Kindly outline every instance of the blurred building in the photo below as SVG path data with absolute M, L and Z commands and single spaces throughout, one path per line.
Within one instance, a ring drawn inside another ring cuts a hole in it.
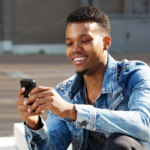
M 0 0 L 0 54 L 9 52 L 22 54 L 43 52 L 53 54 L 61 53 L 65 53 L 65 35 L 66 19 L 69 13 L 79 7 L 84 6 L 91 5 L 95 7 L 99 8 L 105 12 L 108 16 L 110 20 L 111 25 L 111 29 L 112 45 L 109 51 L 112 52 L 150 52 L 150 0 L 41 0 L 43 1 L 35 0 Z

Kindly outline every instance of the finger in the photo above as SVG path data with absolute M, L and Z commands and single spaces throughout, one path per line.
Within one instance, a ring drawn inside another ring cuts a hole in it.
M 49 110 L 49 107 L 47 107 L 51 104 L 50 103 L 46 103 L 41 105 L 36 109 L 36 113 L 38 114 L 42 112 L 44 110 Z
M 23 87 L 17 91 L 18 97 L 21 98 L 23 93 L 25 92 L 25 87 Z
M 39 112 L 41 113 L 30 112 L 32 113 L 26 112 L 20 112 L 20 114 L 23 118 L 27 118 L 32 116 L 36 116 L 39 115 L 44 114 L 44 111 Z
M 29 98 L 27 98 L 27 99 L 23 101 L 23 105 L 31 105 L 39 99 L 29 100 Z
M 28 109 L 32 106 L 28 105 L 24 106 L 25 105 L 19 105 L 18 107 L 18 111 L 21 112 L 28 112 Z
M 29 113 L 28 111 L 28 113 L 30 116 L 34 116 L 44 114 L 44 111 L 40 111 L 39 113 L 33 112 Z
M 24 105 L 24 102 L 28 100 L 28 98 L 19 98 L 17 102 L 16 103 L 17 106 L 22 105 Z
M 29 99 L 26 103 L 26 105 L 30 103 L 36 102 L 35 101 L 37 98 L 38 100 L 43 98 L 46 97 L 53 96 L 54 95 L 53 91 L 49 90 L 47 91 L 35 93 L 29 97 Z
M 32 90 L 31 91 L 29 95 L 30 96 L 34 94 L 35 93 L 41 92 L 49 90 L 50 90 L 54 89 L 50 87 L 38 86 Z
M 32 111 L 37 109 L 39 106 L 44 104 L 50 101 L 51 101 L 51 97 L 47 97 L 43 98 L 38 100 L 39 101 L 34 102 L 34 105 L 33 103 L 29 111 L 29 112 L 33 112 Z M 43 110 L 44 110 L 44 109 L 43 108 Z
M 31 112 L 27 111 L 32 107 L 29 105 L 25 106 L 21 105 L 18 107 L 18 112 L 19 112 L 21 116 L 26 117 L 38 115 L 42 114 L 45 112 L 43 110 L 37 113 L 38 112 Z

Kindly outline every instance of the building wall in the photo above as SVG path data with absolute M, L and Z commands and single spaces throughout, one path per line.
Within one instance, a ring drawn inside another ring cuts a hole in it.
M 107 14 L 122 14 L 123 12 L 123 0 L 112 0 L 114 1 L 110 0 L 104 0 L 106 1 L 102 0 L 98 0 L 99 2 L 98 6 L 96 2 L 96 1 L 93 0 L 93 6 L 98 8 L 105 12 Z
M 135 0 L 132 0 L 133 10 L 132 12 L 135 14 L 143 14 L 148 13 L 148 0 L 137 0 L 139 1 Z
M 14 53 L 21 53 L 19 54 L 28 53 L 37 53 L 43 49 L 46 53 L 65 53 L 65 35 L 66 19 L 69 13 L 81 6 L 85 6 L 89 5 L 89 0 L 44 0 L 40 1 L 34 0 L 0 0 L 0 52 L 12 51 Z M 105 12 L 109 16 L 111 25 L 111 29 L 112 45 L 110 51 L 119 52 L 129 51 L 134 52 L 142 46 L 146 45 L 145 41 L 150 38 L 148 34 L 150 23 L 150 0 L 90 0 L 93 7 L 99 8 Z M 147 42 L 147 48 L 143 49 L 147 51 L 150 42 Z M 141 39 L 140 37 L 145 37 L 146 40 Z M 132 36 L 136 34 L 136 37 Z
M 14 0 L 13 7 L 13 14 L 14 18 L 13 23 L 14 28 L 13 29 L 13 43 L 16 44 L 39 44 L 60 43 L 64 43 L 66 20 L 68 14 L 73 10 L 79 7 L 79 0 L 62 0 L 64 1 L 58 0 L 46 0 L 38 1 L 38 3 L 37 4 L 37 0 Z
M 150 33 L 150 15 L 130 15 L 126 14 L 128 15 L 121 15 L 123 16 L 117 15 L 109 15 L 110 22 L 111 26 L 111 32 L 112 44 L 109 50 L 109 52 L 130 53 L 134 52 L 137 53 L 146 52 L 150 52 L 150 41 L 149 43 L 150 36 L 149 31 Z
M 1 43 L 2 39 L 2 0 L 0 0 L 0 54 L 2 54 L 2 41 Z
M 107 14 L 119 14 L 123 13 L 123 0 L 91 0 L 92 6 L 93 6 L 100 9 L 106 13 Z M 85 6 L 89 5 L 89 0 L 80 0 L 80 6 Z
M 3 35 L 3 40 L 11 40 L 12 38 L 12 31 L 13 27 L 12 20 L 14 19 L 13 16 L 13 11 L 12 7 L 13 1 L 11 0 L 6 0 L 8 1 L 4 0 L 6 1 L 3 0 L 2 3 L 2 23 L 3 27 L 2 25 Z
M 2 0 L 0 0 L 0 40 L 2 40 Z

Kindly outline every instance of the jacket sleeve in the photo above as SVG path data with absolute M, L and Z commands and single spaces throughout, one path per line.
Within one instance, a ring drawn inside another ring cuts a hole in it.
M 25 136 L 26 140 L 29 150 L 62 150 L 67 149 L 71 141 L 70 131 L 69 131 L 68 127 L 65 122 L 59 119 L 59 117 L 54 114 L 55 113 L 50 112 L 48 117 L 45 123 L 40 116 L 40 118 L 42 122 L 43 126 L 41 129 L 37 130 L 33 130 L 28 127 L 25 124 Z
M 150 72 L 148 67 L 139 66 L 133 65 L 125 71 L 126 79 L 125 85 L 128 90 L 130 93 L 129 101 L 128 105 L 129 111 L 113 111 L 106 109 L 101 109 L 92 107 L 94 106 L 86 105 L 82 105 L 76 104 L 77 115 L 77 119 L 75 123 L 77 128 L 85 128 L 90 130 L 97 131 L 105 133 L 121 133 L 126 134 L 143 141 L 149 141 L 150 139 L 150 123 L 149 125 L 150 119 Z M 86 125 L 85 122 L 83 125 L 83 121 L 86 121 Z
M 56 115 L 51 112 L 50 112 L 49 116 L 45 124 L 42 120 L 43 126 L 41 129 L 37 130 L 33 130 L 28 127 L 25 124 L 25 136 L 26 140 L 29 150 L 58 150 L 67 149 L 70 143 L 70 133 L 67 126 L 65 122 L 59 119 Z

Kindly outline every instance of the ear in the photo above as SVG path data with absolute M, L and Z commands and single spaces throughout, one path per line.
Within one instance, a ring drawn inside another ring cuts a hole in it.
M 108 50 L 111 45 L 111 37 L 109 36 L 105 36 L 103 40 L 103 50 Z

